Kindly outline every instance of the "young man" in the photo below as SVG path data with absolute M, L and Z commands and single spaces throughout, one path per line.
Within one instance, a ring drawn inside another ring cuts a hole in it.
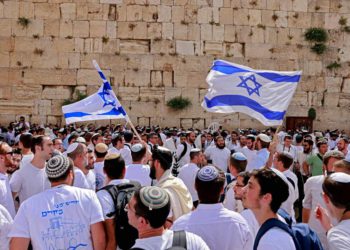
M 228 170 L 229 161 L 231 153 L 229 149 L 225 147 L 225 141 L 223 137 L 222 136 L 218 136 L 216 137 L 215 138 L 215 146 L 209 147 L 206 149 L 204 153 L 207 159 L 212 161 L 212 164 L 218 167 L 226 173 Z
M 257 137 L 255 147 L 257 151 L 256 155 L 253 159 L 252 164 L 253 169 L 259 169 L 266 166 L 267 163 L 269 159 L 270 153 L 268 149 L 270 144 L 271 140 L 269 136 L 265 134 L 259 134 Z
M 139 239 L 137 239 L 135 244 L 132 249 L 155 250 L 153 249 L 162 250 L 167 249 L 171 247 L 173 242 L 174 234 L 173 230 L 166 230 L 164 226 L 170 211 L 170 203 L 171 203 L 169 195 L 164 189 L 153 186 L 151 187 L 143 187 L 138 191 L 135 192 L 129 203 L 126 207 L 128 214 L 129 223 L 138 230 L 139 235 Z M 185 232 L 187 249 L 196 250 L 209 250 L 209 249 L 205 242 L 199 237 L 191 233 Z
M 51 184 L 51 188 L 26 200 L 21 206 L 15 218 L 12 230 L 8 236 L 12 238 L 10 250 L 27 250 L 30 241 L 34 249 L 76 249 L 80 247 L 88 249 L 105 249 L 105 236 L 102 222 L 103 220 L 102 209 L 94 192 L 89 190 L 71 187 L 74 178 L 72 162 L 62 154 L 51 158 L 48 162 L 45 170 Z
M 128 147 L 124 145 L 125 141 L 123 136 L 120 134 L 114 134 L 112 137 L 112 143 L 113 147 L 108 150 L 108 153 L 120 153 L 124 160 L 127 165 L 132 163 L 131 151 Z
M 296 161 L 297 154 L 297 150 L 292 144 L 292 136 L 288 134 L 284 136 L 283 144 L 278 144 L 277 148 L 277 152 L 282 153 L 282 152 L 286 152 L 292 155 L 294 161 Z
M 50 159 L 52 155 L 53 151 L 53 144 L 51 140 L 48 136 L 35 136 L 32 140 L 31 150 L 35 154 L 31 162 L 28 162 L 12 175 L 10 182 L 11 189 L 14 196 L 18 193 L 20 203 L 24 202 L 28 198 L 49 188 L 50 187 L 50 183 L 45 172 L 46 161 Z
M 268 220 L 272 218 L 284 220 L 277 215 L 277 212 L 283 202 L 287 200 L 289 194 L 287 181 L 283 180 L 284 175 L 277 170 L 263 169 L 253 171 L 247 186 L 244 188 L 243 199 L 243 206 L 252 210 L 260 226 L 261 226 Z M 295 250 L 296 248 L 294 244 L 293 239 L 289 234 L 281 229 L 274 227 L 267 231 L 262 237 L 257 247 L 258 250 Z
M 247 164 L 246 171 L 250 171 L 254 169 L 254 159 L 256 155 L 255 144 L 255 136 L 253 135 L 247 135 L 246 138 L 246 146 L 245 146 L 239 151 L 242 153 L 246 156 L 247 160 Z
M 220 196 L 223 190 L 225 182 L 225 175 L 223 171 L 213 166 L 205 166 L 198 171 L 195 182 L 195 186 L 198 193 L 199 200 L 199 204 L 196 210 L 177 219 L 172 226 L 172 230 L 176 231 L 181 230 L 186 230 L 198 235 L 206 242 L 210 249 L 230 250 L 233 249 L 241 250 L 246 249 L 251 249 L 253 240 L 248 225 L 241 215 L 233 211 L 231 211 L 223 207 L 223 204 L 219 202 Z M 218 235 L 218 237 L 213 237 L 213 235 Z
M 103 170 L 105 156 L 106 156 L 108 151 L 108 147 L 106 144 L 102 143 L 98 143 L 95 147 L 94 151 L 96 158 L 94 165 L 94 171 L 96 178 L 96 190 L 98 190 L 102 188 L 106 183 L 105 182 L 106 176 Z
M 187 131 L 186 134 L 186 138 L 185 142 L 181 143 L 177 145 L 176 155 L 179 161 L 178 163 L 180 168 L 181 167 L 190 162 L 190 151 L 192 148 L 196 148 L 195 144 L 194 144 L 196 137 L 194 132 L 192 131 Z
M 150 177 L 157 180 L 157 186 L 165 189 L 169 193 L 171 204 L 171 209 L 172 213 L 169 219 L 173 221 L 192 210 L 193 204 L 191 196 L 188 190 L 182 180 L 178 178 L 173 176 L 170 169 L 172 165 L 173 157 L 171 151 L 166 148 L 162 147 L 155 147 L 152 152 L 152 161 L 151 166 Z
M 304 164 L 304 170 L 306 170 L 310 169 L 310 173 L 307 173 L 312 176 L 322 175 L 323 173 L 323 157 L 326 152 L 327 152 L 328 148 L 327 141 L 322 139 L 321 140 L 317 142 L 318 153 L 309 156 Z

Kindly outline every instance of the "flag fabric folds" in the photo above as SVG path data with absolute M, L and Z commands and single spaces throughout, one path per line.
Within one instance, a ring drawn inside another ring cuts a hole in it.
M 76 102 L 72 104 L 63 106 L 62 109 L 67 124 L 78 122 L 96 120 L 115 119 L 122 118 L 127 119 L 127 115 L 124 109 L 118 100 L 112 88 L 109 83 L 106 79 L 101 71 L 98 72 L 103 80 L 103 84 L 96 93 L 80 101 Z
M 208 92 L 204 98 L 202 103 L 202 107 L 209 112 L 222 113 L 242 112 L 258 120 L 266 126 L 277 126 L 282 124 L 287 109 L 296 89 L 301 76 L 301 71 L 289 72 L 285 72 L 262 70 L 256 70 L 242 65 L 236 64 L 221 60 L 215 60 L 206 80 L 209 86 Z

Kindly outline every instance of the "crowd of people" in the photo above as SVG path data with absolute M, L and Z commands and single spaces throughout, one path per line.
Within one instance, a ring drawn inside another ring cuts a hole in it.
M 350 248 L 350 151 L 349 139 L 343 131 L 288 131 L 272 128 L 262 131 L 248 129 L 228 131 L 220 127 L 216 131 L 178 128 L 145 127 L 137 126 L 134 132 L 123 125 L 98 126 L 91 124 L 78 126 L 72 125 L 61 127 L 52 125 L 40 126 L 26 122 L 22 116 L 20 121 L 1 128 L 0 142 L 0 249 L 109 249 L 216 249 L 220 250 L 245 249 L 271 250 L 318 249 L 342 250 Z M 295 228 L 300 225 L 309 230 L 304 241 L 296 235 Z

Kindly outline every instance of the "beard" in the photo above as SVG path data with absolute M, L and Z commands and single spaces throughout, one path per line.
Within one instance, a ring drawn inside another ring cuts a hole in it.
M 225 147 L 225 145 L 218 145 L 216 146 L 220 149 L 224 149 Z
M 156 179 L 156 170 L 154 166 L 151 166 L 150 169 L 150 174 L 149 175 L 151 179 Z

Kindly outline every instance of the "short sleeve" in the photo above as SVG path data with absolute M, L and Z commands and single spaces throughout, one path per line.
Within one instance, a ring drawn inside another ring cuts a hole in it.
M 303 201 L 303 207 L 307 209 L 311 209 L 312 207 L 312 195 L 311 188 L 312 184 L 311 180 L 313 179 L 308 179 L 305 184 L 304 187 L 304 191 L 305 195 Z
M 21 179 L 20 170 L 15 172 L 14 172 L 9 182 L 10 186 L 12 192 L 18 193 L 21 189 L 21 185 L 22 181 Z
M 114 202 L 113 201 L 111 197 L 108 193 L 108 192 L 104 190 L 100 190 L 97 194 L 98 199 L 102 207 L 103 215 L 104 219 L 110 219 L 114 218 L 114 215 L 110 216 L 107 216 L 107 214 L 115 212 Z
M 104 221 L 103 213 L 102 209 L 101 204 L 100 204 L 98 199 L 96 193 L 93 193 L 95 192 L 89 190 L 90 194 L 91 193 L 90 208 L 91 209 L 90 212 L 91 216 L 90 221 L 90 225 L 103 221 Z
M 344 232 L 342 230 L 338 230 L 335 228 L 334 228 L 330 230 L 327 235 L 327 239 L 329 248 L 329 250 L 336 250 L 345 249 L 349 249 L 349 235 L 348 235 Z
M 15 217 L 13 225 L 11 230 L 9 234 L 9 237 L 13 237 L 30 238 L 29 225 L 27 214 L 28 208 L 27 210 L 26 202 L 24 202 L 20 207 L 18 212 L 16 216 Z

